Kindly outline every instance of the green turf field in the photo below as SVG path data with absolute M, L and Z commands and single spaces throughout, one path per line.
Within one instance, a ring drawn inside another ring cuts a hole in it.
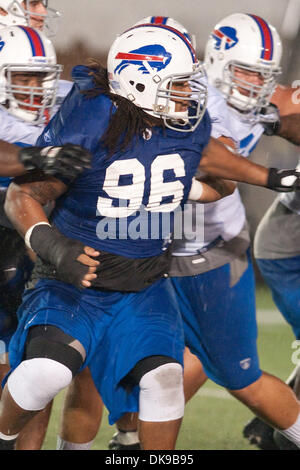
M 229 450 L 256 450 L 242 437 L 242 430 L 244 425 L 252 416 L 251 412 L 243 405 L 233 398 L 222 388 L 209 381 L 204 386 L 187 406 L 176 449 Z M 259 333 L 258 344 L 262 369 L 274 374 L 285 380 L 294 367 L 291 361 L 291 356 L 294 351 L 291 346 L 294 338 L 289 326 L 283 322 L 280 316 L 275 310 L 268 291 L 258 287 L 257 298 Z M 56 449 L 56 437 L 59 426 L 59 419 L 60 407 L 63 397 L 63 393 L 56 399 L 43 449 Z M 102 422 L 102 426 L 95 441 L 93 449 L 107 449 L 107 444 L 114 431 L 114 427 L 110 427 L 107 423 L 107 416 L 105 412 Z

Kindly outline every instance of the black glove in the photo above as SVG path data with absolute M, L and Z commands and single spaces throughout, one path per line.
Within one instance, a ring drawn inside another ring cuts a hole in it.
M 71 180 L 77 176 L 85 169 L 90 167 L 91 154 L 86 150 L 80 146 L 67 143 L 59 147 L 30 147 L 22 148 L 19 153 L 19 160 L 27 170 L 39 169 L 47 174 L 65 177 Z
M 43 260 L 52 264 L 56 268 L 57 278 L 62 281 L 73 285 L 78 288 L 83 288 L 81 282 L 88 271 L 89 267 L 80 263 L 77 259 L 79 255 L 84 254 L 84 244 L 80 241 L 69 238 L 60 233 L 56 228 L 48 225 L 37 225 L 32 231 L 29 242 L 32 249 Z
M 269 136 L 278 135 L 280 131 L 281 124 L 279 111 L 276 105 L 272 104 L 269 104 L 269 105 L 261 109 L 261 111 L 259 115 L 259 119 L 260 125 L 261 123 L 264 128 L 264 134 Z
M 300 172 L 295 169 L 284 169 L 270 168 L 268 177 L 267 186 L 270 189 L 280 192 L 291 192 L 300 189 Z

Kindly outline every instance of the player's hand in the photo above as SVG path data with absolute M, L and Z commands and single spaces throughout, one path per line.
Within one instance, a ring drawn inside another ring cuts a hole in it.
M 298 168 L 294 169 L 283 169 L 269 168 L 269 174 L 268 178 L 267 187 L 274 190 L 278 192 L 290 192 L 295 191 L 300 189 L 300 172 Z
M 92 248 L 84 245 L 81 241 L 67 237 L 59 232 L 56 228 L 46 224 L 38 224 L 33 228 L 27 245 L 43 260 L 48 262 L 54 266 L 57 274 L 57 278 L 62 281 L 72 285 L 78 288 L 91 287 L 91 281 L 97 277 L 95 273 L 96 269 L 100 263 L 96 258 L 100 253 Z
M 95 250 L 91 247 L 85 246 L 84 249 L 84 254 L 79 255 L 77 259 L 77 261 L 84 265 L 89 267 L 88 271 L 81 282 L 84 287 L 90 287 L 91 285 L 91 281 L 92 281 L 97 278 L 97 275 L 95 274 L 96 270 L 100 263 L 100 262 L 92 258 L 93 257 L 98 257 L 100 254 L 100 252 Z
M 260 125 L 261 123 L 264 128 L 264 134 L 269 136 L 278 135 L 281 125 L 279 110 L 276 105 L 272 104 L 269 104 L 269 105 L 263 108 L 262 109 L 259 115 L 259 119 Z
M 77 176 L 85 169 L 90 168 L 91 154 L 85 149 L 80 146 L 68 143 L 58 147 L 30 147 L 22 148 L 19 153 L 19 157 L 20 161 L 27 170 L 38 169 L 49 175 L 66 177 L 70 180 L 74 179 Z

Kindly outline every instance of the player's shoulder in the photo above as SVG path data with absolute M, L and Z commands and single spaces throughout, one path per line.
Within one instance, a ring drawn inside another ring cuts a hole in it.
M 73 85 L 73 82 L 69 80 L 59 80 L 58 85 L 58 96 L 63 97 L 65 97 L 70 91 Z
M 10 143 L 21 142 L 32 145 L 34 144 L 37 138 L 41 133 L 43 129 L 42 126 L 38 126 L 31 123 L 26 122 L 11 114 L 7 111 L 0 107 L 0 139 L 6 141 Z
M 99 120 L 105 113 L 105 108 L 111 107 L 111 100 L 102 94 L 96 94 L 92 96 L 86 93 L 95 87 L 93 79 L 90 73 L 91 69 L 85 66 L 75 66 L 72 71 L 72 77 L 74 85 L 71 88 L 68 94 L 62 104 L 59 114 L 64 124 L 66 123 L 66 119 L 70 114 L 77 122 L 81 121 L 88 125 L 87 123 L 93 121 L 93 122 Z M 100 108 L 101 108 L 102 113 L 93 112 Z M 78 113 L 78 109 L 80 106 L 80 113 Z
M 51 112 L 51 116 L 54 116 L 57 112 L 61 106 L 66 97 L 69 93 L 71 90 L 73 86 L 73 82 L 72 81 L 64 80 L 59 80 L 58 85 L 57 93 L 56 95 L 55 104 Z
M 215 102 L 222 103 L 226 105 L 226 101 L 222 94 L 218 89 L 213 86 L 209 84 L 207 84 L 208 98 L 210 100 L 213 102 Z
M 90 149 L 94 148 L 99 140 L 103 132 L 107 127 L 109 120 L 112 103 L 110 99 L 102 94 L 94 96 L 86 95 L 85 91 L 91 90 L 95 87 L 89 68 L 84 66 L 76 66 L 72 71 L 72 76 L 74 84 L 64 100 L 55 116 L 52 119 L 45 130 L 40 141 L 40 145 L 60 144 L 71 141 Z
M 67 110 L 73 106 L 80 106 L 80 115 L 82 115 L 82 119 L 86 119 L 87 116 L 85 115 L 86 109 L 88 114 L 91 119 L 96 120 L 102 115 L 98 114 L 93 114 L 93 111 L 100 107 L 104 113 L 105 108 L 109 108 L 112 103 L 110 99 L 102 93 L 97 93 L 89 94 L 96 86 L 92 74 L 91 75 L 92 69 L 86 66 L 78 65 L 73 68 L 72 73 L 73 85 L 64 102 L 64 110 Z
M 246 129 L 247 133 L 249 130 L 249 132 L 257 126 L 258 126 L 262 127 L 260 123 L 259 122 L 259 116 L 255 116 L 254 114 L 244 114 L 238 110 L 230 106 L 228 106 L 228 116 L 230 123 L 230 124 L 234 129 L 240 131 L 238 130 Z
M 5 128 L 7 124 L 7 122 L 11 122 L 11 117 L 12 117 L 7 111 L 2 108 L 4 107 L 0 107 L 0 132 L 2 132 L 4 126 Z

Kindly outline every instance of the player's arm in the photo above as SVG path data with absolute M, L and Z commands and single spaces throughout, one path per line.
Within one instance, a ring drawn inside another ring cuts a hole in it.
M 43 206 L 59 197 L 67 190 L 67 186 L 61 181 L 54 177 L 47 176 L 40 172 L 33 172 L 26 175 L 18 177 L 14 181 L 9 187 L 6 198 L 5 205 L 5 210 L 8 217 L 17 230 L 24 238 L 27 246 L 45 261 L 51 263 L 56 267 L 60 279 L 77 287 L 90 287 L 92 281 L 96 276 L 94 273 L 99 262 L 90 257 L 99 256 L 99 252 L 89 247 L 85 246 L 80 242 L 66 237 L 59 232 L 56 228 L 51 226 L 47 217 L 44 211 Z
M 214 178 L 207 176 L 200 180 L 193 178 L 191 189 L 188 198 L 190 200 L 197 201 L 203 203 L 215 202 L 227 196 L 231 195 L 234 191 L 236 187 L 236 182 L 226 180 L 218 178 Z
M 289 86 L 278 85 L 271 99 L 271 103 L 277 106 L 281 117 L 288 115 L 295 114 L 300 114 L 300 82 L 294 82 L 298 84 L 298 88 Z
M 7 215 L 12 223 L 18 231 L 20 235 L 24 237 L 29 228 L 37 223 L 41 222 L 50 223 L 44 211 L 43 206 L 56 199 L 66 192 L 67 186 L 61 181 L 54 177 L 48 176 L 39 171 L 33 171 L 25 175 L 15 178 L 8 188 L 5 203 L 5 210 Z
M 208 145 L 203 151 L 202 158 L 200 162 L 199 169 L 211 176 L 218 178 L 222 178 L 226 180 L 232 180 L 238 182 L 242 182 L 254 185 L 260 186 L 279 191 L 291 191 L 299 186 L 299 173 L 295 170 L 278 170 L 274 168 L 267 168 L 261 165 L 252 162 L 230 150 L 224 144 L 213 138 L 211 138 Z
M 271 101 L 271 105 L 262 110 L 260 123 L 265 127 L 265 134 L 270 136 L 275 135 L 283 138 L 296 145 L 300 145 L 300 87 L 296 88 L 286 86 L 278 85 L 275 92 L 272 97 Z
M 294 144 L 299 146 L 300 144 L 300 111 L 299 114 L 294 114 L 288 115 L 281 117 L 280 122 L 280 126 L 277 135 L 285 139 Z
M 77 145 L 67 144 L 57 147 L 30 147 L 20 148 L 19 146 L 0 140 L 0 175 L 6 177 L 13 177 L 22 175 L 29 170 L 36 169 L 41 170 L 50 175 L 58 175 L 72 179 L 82 172 L 84 169 L 89 167 L 91 156 L 86 150 Z
M 215 178 L 207 175 L 200 178 L 193 178 L 192 185 L 188 199 L 204 203 L 214 202 L 232 194 L 237 186 L 235 182 L 219 178 Z M 216 139 L 230 148 L 235 149 L 235 145 L 232 139 L 224 136 L 221 136 Z
M 4 141 L 0 141 L 0 175 L 6 177 L 12 177 L 24 174 L 27 171 L 24 165 L 20 159 L 20 147 L 16 146 L 17 145 L 10 144 Z

